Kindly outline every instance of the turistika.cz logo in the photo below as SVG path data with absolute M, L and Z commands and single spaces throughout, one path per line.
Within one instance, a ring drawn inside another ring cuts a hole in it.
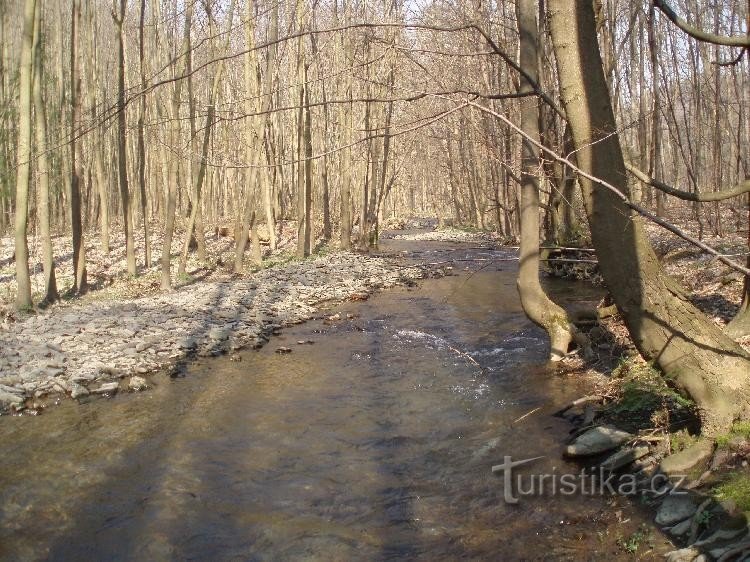
M 600 467 L 592 472 L 583 469 L 578 473 L 557 473 L 557 466 L 547 473 L 525 474 L 515 469 L 543 458 L 542 456 L 518 460 L 513 460 L 511 456 L 504 456 L 503 463 L 492 467 L 492 473 L 503 473 L 504 501 L 510 504 L 519 503 L 519 497 L 534 496 L 615 495 L 632 496 L 636 495 L 657 496 L 665 494 L 675 495 L 687 493 L 680 488 L 685 476 L 671 477 L 658 473 L 646 480 L 638 480 L 635 474 L 617 474 Z

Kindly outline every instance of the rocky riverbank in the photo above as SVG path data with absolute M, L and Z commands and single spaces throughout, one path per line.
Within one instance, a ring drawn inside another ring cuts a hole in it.
M 294 261 L 242 277 L 229 275 L 217 280 L 196 282 L 169 293 L 160 293 L 138 298 L 112 298 L 106 296 L 61 304 L 50 309 L 20 316 L 0 329 L 0 409 L 6 412 L 37 412 L 62 397 L 82 398 L 91 394 L 111 394 L 123 389 L 139 390 L 148 386 L 147 375 L 172 370 L 192 354 L 204 356 L 230 352 L 246 346 L 262 346 L 275 330 L 310 319 L 323 302 L 366 298 L 375 290 L 413 281 L 424 276 L 419 267 L 405 266 L 394 260 L 345 252 L 338 252 L 301 261 Z

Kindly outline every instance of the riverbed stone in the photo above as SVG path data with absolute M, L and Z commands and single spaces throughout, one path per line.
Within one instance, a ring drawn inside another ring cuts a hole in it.
M 228 339 L 229 335 L 229 330 L 225 328 L 218 327 L 214 327 L 209 330 L 208 335 L 209 339 L 216 341 L 222 341 Z
M 90 394 L 89 390 L 84 386 L 74 382 L 71 386 L 71 397 L 75 399 L 86 396 Z
M 650 451 L 649 447 L 641 446 L 643 447 L 624 448 L 612 454 L 600 464 L 601 468 L 610 471 L 614 471 L 619 469 L 647 455 Z
M 21 395 L 4 391 L 0 391 L 0 408 L 8 408 L 21 405 L 25 401 Z
M 129 390 L 134 391 L 141 391 L 147 389 L 148 387 L 147 381 L 142 377 L 134 376 L 129 379 L 128 386 Z
M 712 457 L 714 449 L 714 443 L 708 439 L 704 439 L 681 451 L 671 455 L 663 459 L 660 464 L 660 469 L 666 474 L 670 476 L 684 475 L 696 466 Z
M 116 382 L 110 382 L 108 383 L 104 383 L 97 388 L 92 391 L 92 393 L 97 394 L 113 394 L 117 392 L 119 388 L 119 384 Z
M 687 534 L 691 529 L 692 523 L 692 519 L 688 518 L 670 528 L 668 531 L 671 535 L 676 537 L 680 537 Z
M 698 508 L 692 495 L 686 494 L 672 495 L 667 496 L 658 509 L 655 521 L 657 525 L 664 526 L 674 525 L 693 516 Z
M 700 550 L 690 547 L 685 548 L 672 551 L 666 554 L 665 557 L 666 562 L 692 562 L 696 560 L 701 554 Z
M 633 435 L 629 433 L 610 426 L 598 426 L 587 431 L 579 436 L 570 444 L 565 448 L 564 455 L 570 457 L 579 457 L 590 456 L 606 452 L 616 448 L 633 438 Z

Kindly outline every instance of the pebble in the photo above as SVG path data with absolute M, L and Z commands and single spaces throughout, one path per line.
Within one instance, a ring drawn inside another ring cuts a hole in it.
M 119 384 L 116 382 L 108 382 L 110 383 L 105 383 L 96 389 L 93 390 L 92 393 L 97 394 L 113 394 L 117 392 L 119 388 Z
M 81 397 L 89 395 L 89 390 L 85 387 L 77 383 L 73 383 L 71 390 L 71 397 L 75 399 Z
M 128 386 L 129 390 L 134 391 L 140 391 L 144 390 L 148 388 L 147 381 L 143 378 L 138 376 L 134 376 L 129 379 Z

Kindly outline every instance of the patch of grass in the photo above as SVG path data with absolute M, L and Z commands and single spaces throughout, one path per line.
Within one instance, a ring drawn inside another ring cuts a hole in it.
M 697 436 L 690 434 L 687 430 L 682 430 L 677 432 L 670 434 L 670 440 L 671 452 L 674 453 L 684 450 L 695 444 L 698 440 Z
M 642 526 L 626 539 L 627 538 L 621 538 L 617 540 L 618 546 L 630 554 L 635 554 L 638 550 L 644 541 L 648 540 L 650 532 L 645 526 Z
M 296 254 L 289 252 L 285 252 L 278 255 L 269 257 L 263 261 L 262 268 L 267 269 L 271 268 L 285 265 L 298 260 Z
M 179 273 L 177 276 L 177 282 L 181 285 L 188 284 L 194 281 L 194 277 L 192 275 L 185 273 Z
M 713 493 L 719 500 L 732 500 L 741 511 L 750 512 L 750 473 L 746 472 L 738 472 L 733 474 L 726 480 L 713 488 Z
M 750 439 L 750 421 L 739 421 L 734 423 L 732 427 L 728 433 L 717 436 L 715 440 L 718 446 L 726 446 L 733 437 L 742 437 L 746 439 Z

